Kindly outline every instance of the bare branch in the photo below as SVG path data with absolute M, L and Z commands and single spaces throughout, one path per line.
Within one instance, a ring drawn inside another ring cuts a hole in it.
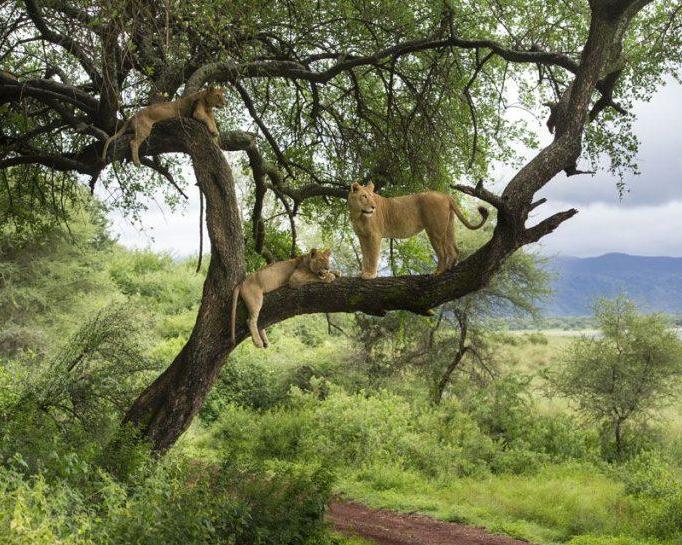
M 531 204 L 529 208 L 529 211 L 534 209 L 538 207 L 547 202 L 547 199 L 545 198 L 541 198 Z
M 99 73 L 95 67 L 94 63 L 77 42 L 70 37 L 58 33 L 50 29 L 42 15 L 41 10 L 34 0 L 25 0 L 26 11 L 31 20 L 44 39 L 61 47 L 74 56 L 79 62 L 92 81 L 95 86 L 99 87 L 102 81 Z
M 263 134 L 268 141 L 281 165 L 286 169 L 289 174 L 293 177 L 293 173 L 291 172 L 287 161 L 279 146 L 267 127 L 264 123 L 256 110 L 253 102 L 245 88 L 237 81 L 233 81 L 232 83 L 239 93 L 251 116 L 263 133 Z
M 151 159 L 144 157 L 140 157 L 140 163 L 152 169 L 161 175 L 188 201 L 188 196 L 176 182 L 168 166 L 164 165 L 159 158 L 157 154 Z
M 557 213 L 547 218 L 536 225 L 525 230 L 524 235 L 524 244 L 535 242 L 555 230 L 560 224 L 569 219 L 579 212 L 577 209 L 571 209 Z
M 499 196 L 491 192 L 483 187 L 483 180 L 480 180 L 475 187 L 473 187 L 461 184 L 456 184 L 450 185 L 451 188 L 462 192 L 480 199 L 490 204 L 500 211 L 505 213 L 508 212 L 508 208 L 503 199 Z

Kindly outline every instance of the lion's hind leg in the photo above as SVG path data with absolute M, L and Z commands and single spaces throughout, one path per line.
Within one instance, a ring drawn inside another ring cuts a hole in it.
M 259 314 L 262 307 L 263 299 L 263 293 L 261 289 L 256 286 L 250 285 L 244 285 L 241 289 L 240 294 L 243 301 L 248 310 L 249 314 L 248 325 L 254 345 L 259 348 L 263 348 L 267 343 L 267 336 L 263 339 L 257 325 Z
M 140 145 L 144 142 L 151 132 L 153 124 L 145 120 L 137 120 L 131 124 L 134 131 L 134 137 L 130 143 L 132 159 L 135 166 L 140 166 L 139 149 Z
M 437 233 L 427 229 L 427 235 L 436 254 L 437 260 L 437 267 L 434 274 L 441 274 L 448 269 L 448 263 L 446 246 L 446 241 L 444 237 L 444 233 Z
M 455 266 L 459 259 L 459 251 L 456 244 L 454 234 L 454 226 L 453 219 L 451 216 L 447 229 L 445 245 L 447 262 L 446 265 L 447 270 L 448 270 Z
M 259 334 L 261 339 L 263 343 L 263 347 L 266 348 L 270 345 L 265 329 L 259 329 Z

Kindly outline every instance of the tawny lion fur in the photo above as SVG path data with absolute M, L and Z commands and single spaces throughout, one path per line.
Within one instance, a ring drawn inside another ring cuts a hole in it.
M 264 329 L 258 329 L 257 323 L 260 310 L 262 306 L 264 294 L 275 290 L 286 285 L 292 288 L 297 288 L 309 283 L 322 282 L 331 284 L 340 274 L 335 271 L 330 271 L 330 261 L 331 251 L 313 249 L 310 253 L 296 258 L 271 264 L 252 274 L 234 288 L 233 295 L 231 317 L 231 340 L 235 345 L 235 326 L 238 301 L 240 296 L 244 302 L 249 314 L 248 324 L 254 345 L 259 348 L 267 347 L 269 343 L 266 333 Z
M 468 229 L 478 229 L 484 224 L 488 216 L 488 209 L 479 206 L 481 221 L 476 224 L 471 224 L 451 196 L 443 193 L 432 191 L 390 198 L 385 198 L 375 193 L 373 183 L 363 186 L 354 182 L 349 193 L 348 202 L 352 226 L 360 242 L 362 254 L 362 278 L 369 279 L 376 277 L 379 261 L 381 239 L 386 238 L 402 239 L 411 237 L 425 229 L 438 260 L 436 275 L 449 269 L 457 263 L 459 252 L 455 242 L 453 219 L 455 214 Z
M 213 137 L 215 142 L 218 143 L 219 133 L 213 113 L 213 108 L 226 106 L 223 88 L 209 88 L 170 102 L 165 102 L 151 105 L 136 113 L 124 123 L 122 127 L 106 140 L 102 154 L 102 161 L 105 161 L 109 145 L 115 139 L 129 131 L 134 133 L 134 137 L 130 143 L 133 162 L 136 166 L 140 166 L 139 153 L 139 148 L 151 132 L 154 124 L 161 121 L 177 117 L 191 117 L 204 123 Z

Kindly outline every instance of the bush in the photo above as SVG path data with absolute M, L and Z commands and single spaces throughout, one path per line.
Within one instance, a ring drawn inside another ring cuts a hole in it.
M 497 408 L 487 397 L 468 402 L 467 411 L 454 399 L 435 407 L 425 401 L 411 401 L 386 391 L 352 394 L 324 383 L 329 390 L 321 400 L 319 390 L 308 393 L 293 388 L 287 403 L 257 414 L 235 404 L 226 405 L 205 442 L 215 449 L 240 459 L 277 459 L 291 461 L 315 460 L 341 471 L 385 464 L 416 472 L 429 478 L 445 478 L 494 472 L 527 472 L 548 461 L 594 458 L 597 450 L 596 435 L 581 431 L 569 417 L 552 418 L 539 415 L 533 408 L 507 395 L 513 388 L 499 387 Z
M 679 537 L 682 526 L 682 479 L 679 473 L 679 469 L 659 453 L 651 451 L 643 451 L 625 464 L 619 467 L 614 471 L 625 484 L 625 492 L 636 498 L 643 529 L 648 535 L 662 539 Z
M 524 335 L 524 336 L 530 344 L 537 345 L 547 345 L 549 341 L 546 335 L 540 332 L 531 332 L 533 333 L 528 333 Z
M 464 407 L 486 434 L 496 441 L 500 451 L 493 463 L 492 469 L 498 472 L 508 472 L 515 473 L 534 470 L 542 463 L 550 461 L 557 462 L 569 460 L 588 460 L 596 458 L 598 450 L 598 439 L 595 433 L 581 428 L 570 415 L 549 416 L 540 414 L 536 408 L 530 388 L 530 377 L 514 375 L 492 382 L 488 387 L 475 390 L 465 399 Z
M 226 463 L 218 467 L 203 467 L 176 459 L 159 464 L 149 462 L 146 473 L 139 474 L 135 486 L 121 484 L 103 471 L 90 471 L 87 489 L 78 489 L 62 481 L 50 481 L 41 475 L 27 477 L 15 470 L 0 468 L 0 542 L 15 545 L 125 545 L 132 543 L 143 545 L 203 545 L 233 543 L 248 545 L 290 545 L 318 544 L 327 542 L 323 513 L 330 494 L 330 477 L 328 472 L 318 466 L 281 462 L 241 467 Z
M 266 409 L 274 406 L 283 394 L 278 391 L 276 379 L 271 369 L 255 363 L 243 363 L 239 361 L 227 363 L 223 369 L 218 380 L 212 389 L 200 412 L 200 416 L 204 422 L 209 423 L 215 421 L 222 412 L 231 404 L 254 409 Z
M 6 382 L 7 392 L 0 399 L 0 464 L 18 455 L 35 472 L 50 469 L 59 472 L 62 465 L 62 457 L 75 450 L 80 450 L 88 460 L 96 455 L 97 448 L 106 442 L 118 425 L 123 411 L 131 402 L 147 371 L 153 367 L 144 356 L 143 322 L 122 305 L 115 304 L 104 308 L 91 315 L 53 358 L 45 358 L 40 355 L 25 356 L 0 368 L 0 382 Z

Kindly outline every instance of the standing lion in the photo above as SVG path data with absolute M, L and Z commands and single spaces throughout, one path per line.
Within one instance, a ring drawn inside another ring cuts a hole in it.
M 482 206 L 478 209 L 481 216 L 480 223 L 474 224 L 469 222 L 450 195 L 433 191 L 423 192 L 411 195 L 389 198 L 385 198 L 375 193 L 373 183 L 364 186 L 353 182 L 348 197 L 348 202 L 352 226 L 360 242 L 362 253 L 362 279 L 376 278 L 379 261 L 381 239 L 386 238 L 402 239 L 411 237 L 425 229 L 436 255 L 438 262 L 435 274 L 441 274 L 457 263 L 459 252 L 455 243 L 453 218 L 455 214 L 466 227 L 473 230 L 483 226 L 488 216 L 488 210 Z

